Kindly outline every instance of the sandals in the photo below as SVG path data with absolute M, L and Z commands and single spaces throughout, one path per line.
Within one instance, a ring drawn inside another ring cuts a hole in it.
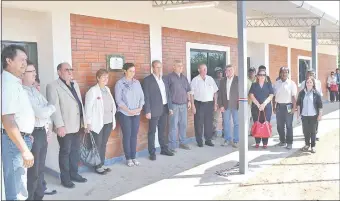
M 305 152 L 309 150 L 309 146 L 307 145 L 305 145 L 302 149 L 301 147 L 301 151 L 304 151 Z
M 132 160 L 127 160 L 126 163 L 127 161 L 127 166 L 131 167 L 134 166 L 134 162 L 133 164 Z
M 140 161 L 139 163 L 136 159 L 132 159 L 132 163 L 133 161 L 134 165 L 139 166 L 140 165 Z

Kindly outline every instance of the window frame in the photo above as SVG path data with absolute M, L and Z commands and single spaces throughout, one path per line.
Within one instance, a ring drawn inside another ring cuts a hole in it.
M 305 56 L 298 56 L 297 61 L 297 84 L 299 88 L 301 85 L 299 76 L 300 72 L 299 66 L 300 60 L 309 60 L 310 64 L 311 65 L 312 65 L 312 61 L 311 57 Z M 316 72 L 314 73 L 317 73 L 317 69 L 315 69 Z
M 187 75 L 186 75 L 189 82 L 190 84 L 191 80 L 191 62 L 190 58 L 191 54 L 190 53 L 191 49 L 201 50 L 204 51 L 204 50 L 209 51 L 214 51 L 225 52 L 226 54 L 226 64 L 230 64 L 230 47 L 226 46 L 214 45 L 207 44 L 197 43 L 186 42 L 186 69 Z

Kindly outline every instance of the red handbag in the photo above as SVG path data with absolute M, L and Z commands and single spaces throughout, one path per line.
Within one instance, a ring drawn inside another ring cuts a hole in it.
M 266 116 L 264 110 L 263 112 L 265 120 L 264 123 L 260 123 L 259 119 L 260 117 L 261 111 L 259 111 L 258 120 L 255 122 L 254 123 L 251 129 L 252 135 L 253 137 L 258 138 L 267 138 L 271 137 L 272 131 L 272 125 L 266 120 Z
M 331 84 L 330 87 L 330 91 L 334 92 L 338 92 L 338 86 L 335 84 Z

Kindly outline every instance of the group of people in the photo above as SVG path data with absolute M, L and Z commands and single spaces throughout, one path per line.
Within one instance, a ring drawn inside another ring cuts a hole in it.
M 73 69 L 69 63 L 60 63 L 57 67 L 59 78 L 46 86 L 46 98 L 40 93 L 35 66 L 27 59 L 26 51 L 21 46 L 11 45 L 4 48 L 2 52 L 2 147 L 3 166 L 6 200 L 42 200 L 47 188 L 44 179 L 44 170 L 49 136 L 55 131 L 59 144 L 59 163 L 61 184 L 68 188 L 75 188 L 74 182 L 88 182 L 78 172 L 81 138 L 82 133 L 92 133 L 102 162 L 93 168 L 96 173 L 104 175 L 112 170 L 104 165 L 106 146 L 109 136 L 116 126 L 116 117 L 121 127 L 123 147 L 127 166 L 131 167 L 141 165 L 136 158 L 137 137 L 142 114 L 149 121 L 148 136 L 149 160 L 156 161 L 155 135 L 157 129 L 161 155 L 174 156 L 178 147 L 189 151 L 189 146 L 185 143 L 187 130 L 188 111 L 194 113 L 194 127 L 197 147 L 214 146 L 213 138 L 217 130 L 217 123 L 222 112 L 224 136 L 223 146 L 231 145 L 237 149 L 239 140 L 238 125 L 238 111 L 239 105 L 238 78 L 232 65 L 227 65 L 224 69 L 216 67 L 217 79 L 207 75 L 207 65 L 202 63 L 198 65 L 199 74 L 190 83 L 183 73 L 183 62 L 176 60 L 173 65 L 173 71 L 167 75 L 162 74 L 163 65 L 159 60 L 152 61 L 151 67 L 152 73 L 143 79 L 142 84 L 135 78 L 136 70 L 134 63 L 124 63 L 123 68 L 124 76 L 116 82 L 113 96 L 108 86 L 109 72 L 105 69 L 101 69 L 96 72 L 97 83 L 86 92 L 84 104 L 77 82 L 73 78 Z M 267 75 L 265 66 L 259 66 L 257 74 L 254 68 L 249 69 L 248 89 L 249 93 L 249 110 L 253 121 L 270 121 L 272 112 L 276 113 L 278 132 L 280 136 L 280 145 L 292 149 L 293 131 L 292 124 L 295 108 L 302 117 L 306 143 L 305 151 L 311 145 L 314 152 L 317 123 L 322 114 L 322 102 L 317 82 L 310 71 L 301 93 L 297 94 L 297 85 L 288 78 L 289 69 L 285 67 L 280 68 L 279 79 L 273 85 Z M 256 149 L 263 143 L 263 148 L 267 148 L 268 138 L 256 138 Z M 166 126 L 169 120 L 168 139 L 166 139 Z M 233 120 L 233 128 L 230 127 Z
M 330 96 L 330 101 L 333 102 L 337 101 L 338 103 L 340 100 L 340 69 L 338 68 L 337 67 L 335 74 L 333 70 L 330 75 L 327 79 L 327 88 L 329 92 Z

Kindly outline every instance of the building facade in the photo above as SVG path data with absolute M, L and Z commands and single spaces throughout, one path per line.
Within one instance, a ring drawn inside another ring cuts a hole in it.
M 101 68 L 107 68 L 107 55 L 120 55 L 124 57 L 126 62 L 133 62 L 136 66 L 136 77 L 141 80 L 150 73 L 150 64 L 152 60 L 157 59 L 163 62 L 164 74 L 171 72 L 174 60 L 181 60 L 185 67 L 185 73 L 190 81 L 197 73 L 197 62 L 204 62 L 208 64 L 208 73 L 213 75 L 213 68 L 232 63 L 237 68 L 237 22 L 235 13 L 214 8 L 194 9 L 175 11 L 165 11 L 161 8 L 153 8 L 150 1 L 111 1 L 96 2 L 87 1 L 81 2 L 77 1 L 25 2 L 7 1 L 3 3 L 2 16 L 2 39 L 3 45 L 17 43 L 25 46 L 29 52 L 29 58 L 37 65 L 43 93 L 47 84 L 57 78 L 56 67 L 60 62 L 70 62 L 74 69 L 74 78 L 79 84 L 83 99 L 88 88 L 96 83 L 95 72 Z M 310 41 L 290 39 L 286 28 L 248 28 L 247 32 L 248 42 L 248 66 L 257 67 L 264 64 L 272 80 L 277 79 L 280 66 L 288 66 L 291 71 L 291 79 L 298 83 L 303 82 L 305 69 L 311 62 L 311 45 Z M 316 72 L 323 85 L 324 94 L 327 94 L 325 83 L 330 72 L 335 70 L 337 63 L 336 57 L 337 53 L 337 46 L 319 46 Z M 107 148 L 107 159 L 113 159 L 123 155 L 121 131 L 119 125 L 111 134 Z M 58 144 L 55 136 L 50 144 L 46 163 L 48 167 L 58 172 Z M 142 117 L 138 138 L 138 152 L 147 148 L 147 120 Z M 123 72 L 110 72 L 109 86 L 113 93 L 115 81 L 123 76 Z M 188 137 L 194 137 L 193 115 L 188 115 Z

